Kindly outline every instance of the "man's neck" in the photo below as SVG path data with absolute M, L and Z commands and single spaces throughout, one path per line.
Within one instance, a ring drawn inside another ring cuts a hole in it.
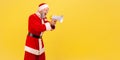
M 35 14 L 40 18 L 42 18 L 40 13 L 37 11 Z
M 45 15 L 42 15 L 42 13 L 37 11 L 36 14 L 37 16 L 41 18 L 45 18 Z

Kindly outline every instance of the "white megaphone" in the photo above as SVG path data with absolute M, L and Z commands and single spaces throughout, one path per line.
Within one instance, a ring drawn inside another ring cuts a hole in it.
M 63 21 L 63 16 L 62 15 L 60 16 L 53 15 L 51 18 L 52 20 L 56 20 L 60 22 L 61 24 Z

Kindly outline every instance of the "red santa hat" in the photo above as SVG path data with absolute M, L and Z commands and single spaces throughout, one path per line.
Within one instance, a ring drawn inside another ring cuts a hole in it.
M 44 9 L 44 8 L 48 8 L 48 5 L 45 3 L 41 3 L 39 6 L 38 10 L 40 11 Z

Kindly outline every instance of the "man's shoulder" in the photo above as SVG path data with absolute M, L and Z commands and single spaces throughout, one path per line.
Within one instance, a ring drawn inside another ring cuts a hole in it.
M 42 20 L 40 19 L 39 18 L 35 13 L 33 15 L 32 13 L 29 17 L 29 20 L 36 21 Z
M 28 17 L 36 17 L 36 16 L 35 12 L 34 14 L 32 14 Z

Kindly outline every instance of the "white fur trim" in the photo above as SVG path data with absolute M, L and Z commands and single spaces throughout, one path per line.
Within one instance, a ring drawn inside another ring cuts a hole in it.
M 39 50 L 31 48 L 32 47 L 25 46 L 25 51 L 35 55 L 40 55 L 46 51 L 44 50 L 46 49 L 42 48 L 42 42 L 40 38 L 39 40 Z
M 35 55 L 39 55 L 40 52 L 38 50 L 31 48 L 27 46 L 25 46 L 25 51 L 31 53 Z
M 45 52 L 45 49 L 43 47 L 41 50 L 40 48 L 40 52 L 39 55 L 40 55 Z
M 42 43 L 41 39 L 37 40 L 39 41 L 39 49 L 42 49 Z
M 48 8 L 48 6 L 49 5 L 45 4 L 41 6 L 37 9 L 40 11 L 45 8 Z
M 25 51 L 31 53 L 35 55 L 40 55 L 45 52 L 44 48 L 43 48 L 39 50 L 37 50 L 27 46 L 25 46 Z
M 46 30 L 51 30 L 52 29 L 50 23 L 48 21 L 46 24 L 45 22 Z

